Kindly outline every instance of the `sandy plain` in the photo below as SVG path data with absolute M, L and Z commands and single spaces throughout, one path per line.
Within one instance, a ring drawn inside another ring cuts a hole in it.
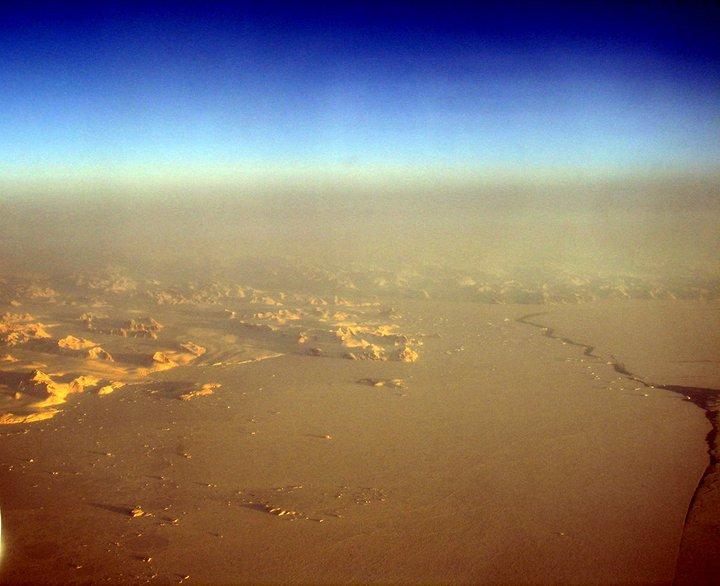
M 0 492 L 2 496 L 3 548 L 0 578 L 3 582 L 114 583 L 394 582 L 400 583 L 672 583 L 711 583 L 717 576 L 718 485 L 708 455 L 711 421 L 698 405 L 661 385 L 720 389 L 718 301 L 700 299 L 607 299 L 575 304 L 482 303 L 422 295 L 398 297 L 324 297 L 303 293 L 192 287 L 163 291 L 171 297 L 128 295 L 117 276 L 96 295 L 28 294 L 1 308 L 7 314 L 30 314 L 25 323 L 43 323 L 48 336 L 4 348 L 14 361 L 2 362 L 3 412 L 17 415 L 52 409 L 52 417 L 32 423 L 10 423 L 0 428 Z M 40 370 L 60 382 L 90 374 L 102 380 L 50 407 L 37 405 L 37 389 L 21 385 Z M 113 362 L 87 358 L 87 349 L 69 350 L 56 344 L 69 335 L 94 342 L 110 354 Z M 151 318 L 162 327 L 151 336 L 131 334 Z M 173 367 L 155 368 L 175 351 Z M 106 393 L 97 392 L 114 381 L 126 383 Z

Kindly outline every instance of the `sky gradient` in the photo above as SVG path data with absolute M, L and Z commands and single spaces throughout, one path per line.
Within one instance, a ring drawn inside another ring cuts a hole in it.
M 387 165 L 411 168 L 458 166 L 472 169 L 639 168 L 719 168 L 720 157 L 720 10 L 712 4 L 648 4 L 625 8 L 589 3 L 580 8 L 514 3 L 473 5 L 446 3 L 419 10 L 410 3 L 327 5 L 253 3 L 144 6 L 115 3 L 54 6 L 9 2 L 0 9 L 0 177 L 22 178 L 44 173 L 137 173 L 151 169 L 211 169 L 358 168 Z

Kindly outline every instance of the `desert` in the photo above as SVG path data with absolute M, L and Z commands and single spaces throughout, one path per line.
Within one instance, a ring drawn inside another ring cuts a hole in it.
M 324 269 L 268 260 L 274 283 L 293 273 L 284 289 L 227 281 L 187 282 L 145 278 L 119 266 L 69 278 L 14 278 L 3 281 L 2 446 L 3 580 L 74 582 L 399 582 L 586 583 L 613 582 L 696 583 L 717 573 L 717 441 L 719 313 L 717 288 L 651 279 L 562 277 L 538 287 L 531 281 L 448 276 L 435 270 L 358 269 L 328 280 Z
M 717 586 L 720 578 L 720 2 L 673 2 L 325 2 L 48 2 L 0 2 L 0 584 L 405 585 Z

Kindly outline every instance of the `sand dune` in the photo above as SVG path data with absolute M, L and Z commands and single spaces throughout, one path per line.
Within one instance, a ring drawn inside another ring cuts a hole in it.
M 58 290 L 18 283 L 12 295 L 27 304 L 43 302 L 40 312 L 52 318 L 57 343 L 30 347 L 30 342 L 53 339 L 45 326 L 28 313 L 5 312 L 0 326 L 5 347 L 23 346 L 23 352 L 4 361 L 14 367 L 8 373 L 27 373 L 32 365 L 42 365 L 50 377 L 75 375 L 75 381 L 92 376 L 100 395 L 106 395 L 128 383 L 151 385 L 155 375 L 178 368 L 247 364 L 299 351 L 288 340 L 289 335 L 302 345 L 310 340 L 317 344 L 304 351 L 311 355 L 377 361 L 395 360 L 411 362 L 418 359 L 417 348 L 423 343 L 401 332 L 397 323 L 388 323 L 389 313 L 377 302 L 353 301 L 335 296 L 329 300 L 316 296 L 264 290 L 216 283 L 200 287 L 192 284 L 179 284 L 172 287 L 174 298 L 183 302 L 178 305 L 192 307 L 192 315 L 162 311 L 168 304 L 167 296 L 143 295 L 141 280 L 130 278 L 115 266 L 106 276 L 78 277 L 72 285 Z M 3 423 L 32 422 L 34 416 L 54 416 L 72 394 L 80 393 L 90 386 L 57 381 L 52 377 L 45 386 L 49 398 L 33 403 L 10 382 L 6 385 L 8 394 L 20 393 L 13 401 L 5 404 Z M 160 321 L 149 315 L 159 311 L 173 323 L 170 335 Z M 84 306 L 76 300 L 92 291 L 92 304 Z M 187 340 L 197 335 L 204 345 Z M 79 335 L 82 331 L 91 333 L 93 340 Z M 221 312 L 214 307 L 219 303 L 227 306 Z M 257 304 L 273 308 L 257 311 Z M 66 310 L 75 306 L 75 316 Z M 130 313 L 148 317 L 126 317 Z

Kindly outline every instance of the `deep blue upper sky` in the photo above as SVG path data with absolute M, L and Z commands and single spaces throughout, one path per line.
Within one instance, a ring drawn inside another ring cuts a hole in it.
M 652 3 L 621 8 L 604 2 L 572 7 L 537 3 L 465 4 L 446 2 L 418 9 L 411 3 L 344 3 L 280 5 L 270 3 L 131 5 L 126 2 L 79 5 L 4 2 L 0 10 L 0 170 L 29 171 L 45 166 L 91 167 L 205 164 L 278 165 L 392 164 L 405 165 L 468 165 L 472 167 L 637 167 L 717 165 L 720 160 L 720 10 L 711 3 L 689 5 Z

